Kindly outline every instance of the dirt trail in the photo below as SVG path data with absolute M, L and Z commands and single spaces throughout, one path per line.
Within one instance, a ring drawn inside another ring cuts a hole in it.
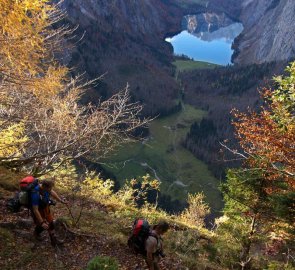
M 89 260 L 95 256 L 108 256 L 115 257 L 118 261 L 120 265 L 119 269 L 126 270 L 130 270 L 134 269 L 141 270 L 147 269 L 141 256 L 136 256 L 124 245 L 108 236 L 104 235 L 94 235 L 80 231 L 78 234 L 67 233 L 64 246 L 56 248 L 51 247 L 47 233 L 43 233 L 43 241 L 37 242 L 33 237 L 33 231 L 34 227 L 26 210 L 16 214 L 8 212 L 5 206 L 6 200 L 2 198 L 0 202 L 0 269 L 4 270 L 13 269 L 28 269 L 32 270 L 37 269 L 44 269 L 48 270 L 59 269 L 85 269 Z M 180 269 L 179 267 L 170 265 L 166 262 L 173 262 L 169 258 L 162 262 L 161 269 L 166 270 Z M 60 216 L 64 213 L 55 211 L 57 216 Z M 97 207 L 101 207 L 98 203 Z M 105 225 L 107 230 L 107 223 Z

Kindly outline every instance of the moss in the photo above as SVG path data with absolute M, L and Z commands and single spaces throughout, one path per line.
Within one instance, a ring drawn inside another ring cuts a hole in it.
M 117 260 L 111 257 L 101 256 L 95 256 L 88 264 L 86 270 L 118 270 L 119 268 L 119 266 Z

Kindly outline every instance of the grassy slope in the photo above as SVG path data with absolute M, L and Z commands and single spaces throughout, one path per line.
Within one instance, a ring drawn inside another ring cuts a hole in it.
M 207 0 L 175 0 L 176 4 L 183 8 L 187 8 L 191 6 L 192 5 L 197 4 L 202 6 L 206 6 L 209 1 Z
M 43 232 L 43 241 L 34 241 L 33 234 L 34 225 L 24 227 L 23 223 L 30 224 L 31 218 L 27 216 L 27 211 L 16 213 L 10 213 L 5 207 L 5 200 L 15 195 L 11 190 L 15 190 L 17 179 L 23 176 L 6 171 L 9 176 L 0 179 L 0 230 L 0 269 L 21 269 L 28 270 L 32 269 L 51 270 L 61 269 L 70 270 L 86 269 L 87 262 L 95 256 L 109 256 L 114 258 L 120 263 L 119 270 L 137 269 L 136 266 L 141 266 L 140 269 L 145 269 L 145 262 L 141 256 L 135 256 L 127 247 L 127 240 L 130 233 L 131 226 L 135 218 L 145 216 L 153 225 L 160 219 L 166 219 L 173 227 L 165 236 L 165 250 L 167 257 L 161 264 L 161 270 L 176 270 L 192 269 L 200 269 L 203 254 L 208 255 L 204 247 L 208 244 L 200 239 L 200 235 L 210 238 L 210 233 L 206 230 L 199 231 L 186 225 L 173 216 L 169 216 L 163 212 L 155 211 L 154 207 L 139 209 L 122 204 L 111 198 L 102 204 L 90 198 L 81 198 L 72 196 L 72 191 L 68 194 L 57 191 L 68 199 L 73 215 L 77 218 L 80 212 L 81 202 L 83 202 L 83 211 L 78 227 L 73 227 L 73 221 L 65 205 L 57 204 L 53 209 L 55 216 L 66 222 L 70 229 L 66 232 L 63 226 L 57 228 L 57 235 L 65 241 L 63 246 L 55 249 L 50 246 L 47 233 Z M 196 246 L 197 253 L 190 248 L 192 240 Z M 5 172 L 0 166 L 0 172 Z M 7 223 L 11 226 L 3 226 Z
M 117 153 L 106 160 L 105 168 L 113 173 L 122 184 L 127 179 L 144 175 L 148 173 L 153 177 L 158 177 L 161 181 L 161 191 L 170 195 L 175 199 L 184 200 L 187 196 L 187 192 L 199 192 L 204 191 L 212 208 L 220 210 L 221 202 L 219 191 L 217 191 L 218 181 L 212 175 L 205 164 L 197 159 L 188 151 L 180 145 L 181 140 L 184 139 L 191 125 L 195 121 L 200 121 L 205 115 L 204 111 L 198 110 L 189 105 L 185 105 L 184 110 L 171 116 L 154 120 L 150 126 L 150 139 L 144 143 L 134 143 L 120 149 Z
M 197 228 L 185 222 L 181 217 L 168 215 L 162 211 L 158 211 L 152 206 L 146 206 L 140 209 L 135 208 L 127 204 L 116 193 L 106 197 L 101 194 L 98 200 L 92 199 L 91 195 L 86 197 L 73 196 L 73 190 L 69 188 L 68 192 L 58 190 L 58 193 L 63 195 L 68 199 L 72 214 L 71 216 L 66 206 L 59 204 L 54 208 L 55 216 L 66 222 L 68 230 L 65 226 L 57 226 L 56 233 L 59 238 L 64 240 L 64 245 L 55 249 L 50 246 L 48 235 L 44 232 L 42 242 L 34 240 L 33 234 L 34 226 L 26 211 L 17 213 L 9 213 L 5 207 L 6 199 L 13 196 L 17 180 L 22 176 L 8 171 L 0 167 L 0 172 L 4 177 L 0 179 L 0 269 L 7 270 L 21 269 L 26 270 L 38 269 L 43 270 L 76 270 L 85 269 L 89 260 L 96 256 L 109 256 L 118 261 L 120 270 L 141 269 L 146 269 L 144 259 L 140 256 L 135 256 L 127 247 L 127 241 L 133 220 L 139 217 L 145 217 L 151 224 L 155 224 L 160 220 L 166 220 L 171 225 L 170 229 L 164 236 L 164 242 L 166 258 L 161 263 L 161 270 L 203 270 L 207 269 L 216 270 L 225 270 L 232 257 L 222 250 L 223 245 L 237 245 L 235 241 L 229 243 L 230 237 L 216 234 L 203 228 Z M 294 269 L 291 264 L 285 265 L 280 254 L 276 257 L 272 254 L 265 256 L 265 237 L 262 242 L 258 243 L 252 250 L 254 264 L 253 269 L 262 269 L 261 265 L 269 262 L 271 266 L 263 269 Z M 81 207 L 83 207 L 82 215 L 77 227 L 73 226 L 80 214 Z M 110 269 L 106 264 L 104 269 Z M 223 258 L 219 256 L 224 252 Z M 57 182 L 56 188 L 60 187 Z M 221 245 L 222 241 L 226 241 Z M 235 263 L 231 265 L 239 265 Z
M 141 256 L 135 256 L 127 247 L 127 241 L 134 218 L 145 217 L 154 225 L 158 220 L 166 220 L 174 226 L 165 236 L 165 242 L 167 258 L 161 265 L 161 269 L 178 270 L 188 269 L 184 266 L 188 263 L 194 266 L 200 265 L 200 261 L 196 259 L 197 254 L 193 252 L 192 261 L 190 257 L 175 256 L 175 252 L 190 253 L 191 237 L 198 247 L 198 256 L 207 252 L 203 247 L 207 244 L 198 238 L 202 235 L 210 238 L 210 234 L 206 229 L 199 231 L 181 222 L 177 217 L 168 215 L 164 212 L 156 210 L 152 207 L 138 209 L 116 200 L 116 196 L 99 202 L 87 197 L 87 199 L 74 196 L 72 191 L 58 190 L 58 193 L 66 197 L 70 205 L 72 214 L 70 215 L 66 206 L 58 203 L 56 207 L 52 207 L 55 217 L 66 222 L 71 229 L 66 233 L 63 226 L 57 228 L 57 235 L 65 241 L 62 247 L 55 249 L 50 246 L 48 235 L 44 231 L 41 243 L 34 240 L 33 235 L 34 225 L 24 226 L 24 224 L 30 224 L 31 218 L 27 215 L 27 211 L 16 213 L 11 213 L 5 208 L 6 199 L 13 197 L 15 191 L 18 187 L 18 180 L 25 175 L 16 173 L 0 167 L 0 218 L 0 269 L 6 270 L 15 269 L 21 269 L 28 270 L 32 269 L 51 270 L 61 269 L 70 270 L 86 269 L 87 262 L 95 256 L 109 256 L 115 258 L 119 263 L 119 270 L 125 270 L 136 269 L 136 265 L 144 269 L 145 263 Z M 83 202 L 82 216 L 77 227 L 72 227 L 80 214 L 81 202 Z M 185 236 L 181 242 L 176 241 Z M 190 269 L 199 269 L 192 266 Z M 56 188 L 60 187 L 58 182 Z

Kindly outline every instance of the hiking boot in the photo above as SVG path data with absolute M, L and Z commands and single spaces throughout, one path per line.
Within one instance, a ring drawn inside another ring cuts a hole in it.
M 57 239 L 55 235 L 50 235 L 51 245 L 54 247 L 59 246 L 64 244 L 64 242 L 59 240 L 60 239 Z
M 34 236 L 35 240 L 40 241 L 44 240 L 43 239 L 41 235 L 42 234 L 35 231 L 34 232 Z

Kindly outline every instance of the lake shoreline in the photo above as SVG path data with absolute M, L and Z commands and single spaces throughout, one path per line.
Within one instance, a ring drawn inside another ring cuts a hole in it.
M 171 44 L 173 48 L 174 55 L 184 55 L 193 60 L 226 66 L 232 64 L 231 58 L 234 53 L 232 46 L 236 37 L 243 31 L 243 27 L 241 23 L 234 23 L 225 27 L 221 27 L 211 32 L 191 32 L 187 29 L 181 31 L 177 34 L 171 37 L 166 37 L 165 41 Z

